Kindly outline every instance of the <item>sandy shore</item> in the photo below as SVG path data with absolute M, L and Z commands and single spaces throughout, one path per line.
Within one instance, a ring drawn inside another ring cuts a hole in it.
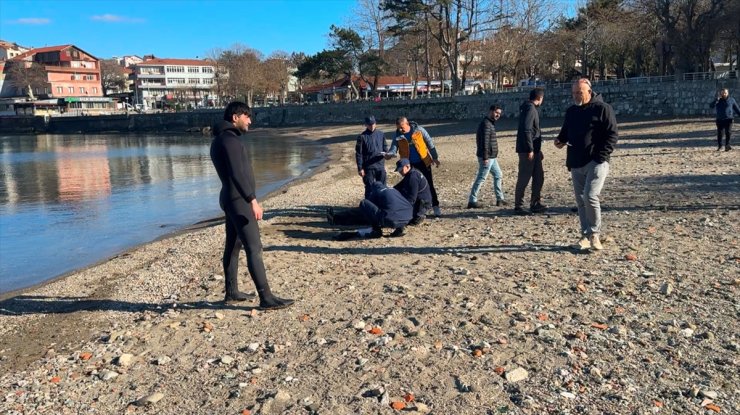
M 740 258 L 737 237 L 740 226 L 740 167 L 736 152 L 716 152 L 713 121 L 704 119 L 621 121 L 620 140 L 603 194 L 605 251 L 585 255 L 569 248 L 577 239 L 577 218 L 569 208 L 574 204 L 563 152 L 545 143 L 545 202 L 553 208 L 548 215 L 521 217 L 494 206 L 490 180 L 482 190 L 483 210 L 464 209 L 476 167 L 473 134 L 475 123 L 425 124 L 437 142 L 442 166 L 434 171 L 444 216 L 409 229 L 406 237 L 339 242 L 331 239 L 339 230 L 323 220 L 326 206 L 356 206 L 363 192 L 353 164 L 355 126 L 282 129 L 277 134 L 299 134 L 331 145 L 334 160 L 309 177 L 271 195 L 263 204 L 267 212 L 261 228 L 269 277 L 275 293 L 298 298 L 294 308 L 265 313 L 253 309 L 257 301 L 242 305 L 223 305 L 222 226 L 206 227 L 152 243 L 67 277 L 0 302 L 0 413 L 309 414 L 367 414 L 396 412 L 450 414 L 522 413 L 620 414 L 740 412 L 739 335 Z M 512 200 L 516 174 L 513 119 L 499 123 L 500 161 L 506 196 Z M 241 287 L 252 289 L 242 254 Z M 552 120 L 546 133 L 554 133 L 557 120 Z M 399 178 L 386 165 L 393 184 Z

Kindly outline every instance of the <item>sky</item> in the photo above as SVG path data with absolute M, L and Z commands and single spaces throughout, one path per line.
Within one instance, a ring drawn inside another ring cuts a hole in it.
M 237 42 L 260 51 L 266 55 L 278 50 L 287 52 L 300 51 L 311 55 L 328 47 L 329 26 L 347 24 L 357 0 L 116 0 L 0 0 L 0 39 L 28 47 L 38 47 L 72 44 L 99 58 L 109 58 L 115 56 L 152 54 L 161 58 L 203 58 L 214 48 L 226 49 Z
M 346 26 L 357 6 L 358 0 L 81 0 L 0 0 L 0 39 L 28 47 L 39 47 L 72 44 L 101 59 L 127 55 L 154 55 L 160 58 L 205 58 L 214 48 L 227 49 L 236 42 L 258 50 L 267 56 L 274 51 L 316 53 L 328 47 L 328 33 L 332 24 Z M 560 5 L 568 7 L 585 0 L 556 0 Z

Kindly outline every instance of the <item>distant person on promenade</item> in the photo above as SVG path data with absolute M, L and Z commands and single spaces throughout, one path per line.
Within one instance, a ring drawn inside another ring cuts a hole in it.
M 572 93 L 575 104 L 567 109 L 562 128 L 554 143 L 557 148 L 567 147 L 566 164 L 571 173 L 579 218 L 581 238 L 576 246 L 582 250 L 592 249 L 597 250 L 603 249 L 599 236 L 602 228 L 600 202 L 599 197 L 609 170 L 610 157 L 618 140 L 617 124 L 614 111 L 610 105 L 604 102 L 601 96 L 592 92 L 590 80 L 583 78 L 573 82 Z
M 531 179 L 532 183 L 530 205 L 530 213 L 542 213 L 546 211 L 547 207 L 541 203 L 541 192 L 544 182 L 542 141 L 538 109 L 544 99 L 544 89 L 536 88 L 529 93 L 529 99 L 520 106 L 516 145 L 516 151 L 518 155 L 518 173 L 515 191 L 515 214 L 525 214 L 529 213 L 523 208 L 525 191 Z
M 710 105 L 711 108 L 715 108 L 716 112 L 717 140 L 718 144 L 717 151 L 722 150 L 722 135 L 725 134 L 725 151 L 729 151 L 732 149 L 730 144 L 731 138 L 731 131 L 733 122 L 734 114 L 740 115 L 740 108 L 734 98 L 729 96 L 729 92 L 727 88 L 719 89 L 716 99 Z
M 433 140 L 426 130 L 414 122 L 409 122 L 406 117 L 399 117 L 396 121 L 397 131 L 387 155 L 386 159 L 394 158 L 398 152 L 401 158 L 406 158 L 410 160 L 412 166 L 421 172 L 426 178 L 430 187 L 432 198 L 432 205 L 435 216 L 439 217 L 441 213 L 439 202 L 433 180 L 431 165 L 435 164 L 438 168 L 440 164 L 438 156 Z
M 493 192 L 496 198 L 496 206 L 501 206 L 506 204 L 502 187 L 502 172 L 497 160 L 498 150 L 498 145 L 496 136 L 495 123 L 502 115 L 502 108 L 497 105 L 491 105 L 488 113 L 479 124 L 476 133 L 476 155 L 478 163 L 478 171 L 470 192 L 467 207 L 468 209 L 475 208 L 479 208 L 478 197 L 479 192 L 486 178 L 490 173 L 493 177 Z
M 383 132 L 376 128 L 376 121 L 374 116 L 367 116 L 364 121 L 366 129 L 357 137 L 355 149 L 355 154 L 358 172 L 363 181 L 365 188 L 364 197 L 367 198 L 370 192 L 370 185 L 376 181 L 386 184 L 385 158 L 385 154 L 388 150 L 388 145 Z
M 225 108 L 224 119 L 214 126 L 215 137 L 211 144 L 210 156 L 222 184 L 219 201 L 225 213 L 225 231 L 226 237 L 223 256 L 223 265 L 225 276 L 225 301 L 245 301 L 249 297 L 238 290 L 238 264 L 240 248 L 244 247 L 246 254 L 248 270 L 256 287 L 260 301 L 259 308 L 263 310 L 279 309 L 292 305 L 294 300 L 280 298 L 271 293 L 262 256 L 262 247 L 258 223 L 263 218 L 263 209 L 256 199 L 256 188 L 254 175 L 249 155 L 239 137 L 247 131 L 251 122 L 251 111 L 249 106 L 242 102 L 232 102 Z

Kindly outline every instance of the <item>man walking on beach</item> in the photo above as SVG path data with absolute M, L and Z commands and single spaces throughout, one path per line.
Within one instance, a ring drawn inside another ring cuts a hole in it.
M 244 102 L 232 102 L 225 109 L 223 121 L 218 122 L 214 128 L 215 137 L 211 144 L 210 156 L 222 184 L 219 200 L 221 208 L 225 211 L 225 228 L 226 238 L 223 256 L 226 289 L 225 301 L 245 301 L 249 297 L 238 290 L 238 263 L 240 248 L 244 247 L 247 257 L 248 270 L 256 287 L 260 302 L 259 308 L 263 310 L 279 309 L 292 305 L 294 300 L 280 298 L 271 293 L 262 256 L 262 247 L 258 223 L 263 218 L 263 209 L 256 199 L 256 186 L 250 158 L 239 137 L 247 131 L 251 122 L 251 110 Z
M 431 165 L 435 164 L 438 168 L 440 165 L 437 152 L 431 137 L 425 129 L 414 122 L 409 122 L 406 117 L 399 117 L 396 121 L 397 131 L 387 155 L 386 159 L 394 158 L 398 152 L 401 158 L 406 158 L 410 160 L 412 166 L 421 172 L 427 180 L 432 194 L 432 205 L 435 216 L 439 217 L 441 213 L 439 202 L 433 180 Z
M 479 208 L 478 199 L 478 194 L 483 183 L 489 174 L 493 174 L 493 188 L 496 199 L 496 206 L 506 205 L 502 188 L 502 173 L 499 165 L 497 161 L 498 149 L 495 126 L 495 122 L 502 116 L 502 108 L 497 105 L 493 105 L 489 108 L 489 112 L 479 124 L 476 134 L 476 152 L 479 168 L 470 193 L 467 208 Z
M 518 175 L 515 190 L 515 214 L 527 214 L 523 207 L 523 201 L 526 188 L 531 180 L 532 184 L 530 207 L 531 213 L 543 213 L 548 208 L 541 203 L 541 191 L 544 181 L 544 174 L 542 162 L 544 158 L 542 151 L 542 140 L 537 107 L 542 104 L 544 97 L 544 89 L 536 88 L 529 93 L 529 100 L 524 102 L 520 107 L 516 146 L 516 151 L 518 155 Z
M 374 116 L 369 116 L 364 119 L 366 130 L 358 136 L 355 148 L 355 153 L 358 172 L 363 181 L 365 188 L 364 198 L 368 198 L 370 191 L 370 185 L 376 181 L 386 184 L 386 174 L 384 162 L 384 156 L 388 149 L 384 133 L 376 128 L 376 121 Z
M 730 144 L 731 136 L 731 131 L 733 122 L 734 114 L 740 115 L 740 108 L 734 98 L 729 96 L 729 92 L 727 88 L 723 88 L 718 92 L 716 100 L 710 104 L 710 108 L 715 108 L 716 112 L 717 140 L 718 144 L 717 151 L 722 150 L 722 135 L 725 134 L 725 151 L 729 151 L 732 149 Z
M 567 147 L 566 165 L 571 173 L 580 223 L 581 238 L 578 243 L 578 248 L 584 250 L 591 248 L 598 250 L 603 249 L 599 236 L 601 229 L 601 214 L 599 197 L 609 170 L 609 160 L 618 139 L 617 123 L 613 109 L 609 104 L 605 103 L 599 94 L 592 93 L 590 81 L 584 78 L 573 82 L 572 93 L 575 104 L 567 109 L 563 126 L 554 144 L 558 148 Z

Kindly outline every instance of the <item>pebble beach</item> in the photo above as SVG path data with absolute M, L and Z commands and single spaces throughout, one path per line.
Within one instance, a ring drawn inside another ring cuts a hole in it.
M 546 214 L 519 216 L 512 214 L 517 162 L 515 151 L 516 120 L 502 120 L 497 126 L 504 191 L 510 206 L 496 207 L 490 177 L 478 196 L 482 209 L 465 209 L 476 170 L 474 121 L 421 123 L 435 139 L 442 166 L 433 170 L 443 215 L 407 229 L 403 238 L 333 240 L 343 228 L 327 224 L 326 207 L 356 207 L 364 190 L 354 163 L 354 136 L 362 130 L 361 125 L 288 128 L 272 131 L 272 135 L 299 135 L 328 144 L 332 160 L 262 201 L 266 213 L 261 228 L 265 262 L 273 292 L 297 300 L 289 309 L 266 312 L 256 310 L 257 300 L 236 304 L 224 304 L 222 259 L 223 223 L 217 219 L 133 250 L 44 285 L 0 299 L 0 414 L 19 414 L 691 414 L 740 413 L 740 255 L 740 166 L 736 151 L 716 151 L 715 126 L 712 119 L 637 119 L 619 120 L 620 137 L 602 195 L 604 251 L 582 252 L 572 248 L 579 238 L 570 177 L 564 165 L 565 152 L 545 141 L 543 202 L 551 207 Z M 243 253 L 240 259 L 240 288 L 253 292 Z M 543 120 L 545 136 L 557 134 L 560 120 Z M 386 163 L 390 185 L 400 180 L 391 161 Z M 392 125 L 379 124 L 389 138 Z

